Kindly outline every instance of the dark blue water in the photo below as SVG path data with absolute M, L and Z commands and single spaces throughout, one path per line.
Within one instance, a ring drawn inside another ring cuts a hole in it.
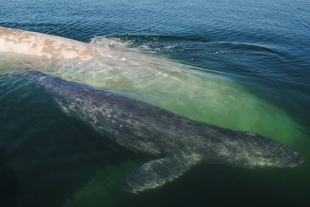
M 2 74 L 0 80 L 0 206 L 88 206 L 92 207 L 103 206 L 308 206 L 310 202 L 310 163 L 310 58 L 310 2 L 306 0 L 262 1 L 229 0 L 211 1 L 196 0 L 190 1 L 131 1 L 57 0 L 51 1 L 1 0 L 0 5 L 0 26 L 26 30 L 60 36 L 89 43 L 93 37 L 103 37 L 111 41 L 116 41 L 116 45 L 126 45 L 126 50 L 130 49 L 161 58 L 166 61 L 177 62 L 190 70 L 196 70 L 201 77 L 211 74 L 227 78 L 233 82 L 232 87 L 242 86 L 241 93 L 245 91 L 250 94 L 246 100 L 264 100 L 257 102 L 269 105 L 263 112 L 270 111 L 267 119 L 257 128 L 245 124 L 245 129 L 254 129 L 264 134 L 264 128 L 270 128 L 266 133 L 276 140 L 293 147 L 307 158 L 305 163 L 293 169 L 261 169 L 253 170 L 211 165 L 195 167 L 180 178 L 160 188 L 133 195 L 123 192 L 122 187 L 127 176 L 151 158 L 135 154 L 120 147 L 95 132 L 85 124 L 63 114 L 51 97 L 43 94 L 24 81 Z M 260 113 L 245 114 L 241 107 L 235 107 L 233 114 L 246 122 Z M 219 111 L 211 112 L 213 123 L 230 124 L 224 119 L 220 122 L 215 118 L 224 115 Z M 227 93 L 218 105 L 224 105 L 225 97 L 232 96 L 238 98 L 238 92 Z M 281 139 L 281 130 L 293 137 Z M 174 99 L 168 108 L 178 104 L 180 100 Z M 26 66 L 17 64 L 11 67 L 17 70 Z M 192 103 L 193 113 L 198 114 L 194 109 L 197 102 Z M 207 88 L 202 87 L 198 90 L 208 92 Z M 186 113 L 191 113 L 191 108 L 186 108 Z M 1 70 L 9 66 L 0 65 Z M 275 122 L 272 116 L 279 117 Z M 218 93 L 225 91 L 218 89 Z M 145 97 L 152 99 L 152 95 Z M 286 115 L 290 121 L 286 121 Z

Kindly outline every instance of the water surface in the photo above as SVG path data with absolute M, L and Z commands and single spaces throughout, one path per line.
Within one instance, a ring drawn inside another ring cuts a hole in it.
M 39 32 L 92 43 L 114 53 L 116 58 L 99 58 L 82 64 L 68 61 L 53 62 L 24 57 L 1 54 L 0 61 L 0 146 L 1 178 L 0 197 L 2 206 L 178 206 L 309 206 L 310 182 L 309 178 L 310 118 L 310 76 L 309 72 L 310 20 L 310 2 L 305 0 L 291 1 L 226 1 L 152 1 L 99 1 L 87 0 L 77 1 L 32 1 L 2 0 L 0 4 L 0 26 Z M 292 169 L 260 169 L 252 170 L 210 165 L 197 166 L 175 181 L 157 189 L 134 195 L 123 192 L 122 187 L 127 176 L 145 162 L 153 158 L 135 154 L 110 142 L 79 121 L 66 116 L 48 96 L 35 89 L 26 82 L 8 75 L 7 71 L 32 70 L 34 69 L 59 76 L 67 80 L 85 83 L 154 104 L 190 118 L 234 129 L 260 133 L 294 148 L 306 157 L 306 162 L 300 166 Z

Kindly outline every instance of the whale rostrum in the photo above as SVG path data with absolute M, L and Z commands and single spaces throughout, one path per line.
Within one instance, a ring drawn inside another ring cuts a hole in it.
M 248 168 L 267 167 L 294 167 L 302 163 L 305 159 L 299 153 L 288 147 L 267 137 L 248 132 L 236 131 L 219 127 L 205 123 L 194 121 L 158 107 L 106 91 L 97 89 L 88 85 L 68 82 L 57 77 L 38 72 L 31 71 L 29 72 L 16 73 L 17 76 L 27 80 L 33 85 L 51 96 L 65 113 L 84 122 L 101 134 L 129 150 L 154 156 L 154 160 L 146 163 L 129 176 L 123 188 L 126 192 L 137 193 L 163 185 L 174 180 L 195 165 L 202 163 L 213 164 L 221 164 Z
M 87 61 L 97 56 L 110 57 L 112 55 L 106 52 L 101 48 L 93 47 L 88 44 L 65 38 L 44 34 L 33 32 L 19 30 L 15 29 L 0 27 L 0 51 L 7 52 L 38 56 L 50 59 L 72 59 L 80 61 Z

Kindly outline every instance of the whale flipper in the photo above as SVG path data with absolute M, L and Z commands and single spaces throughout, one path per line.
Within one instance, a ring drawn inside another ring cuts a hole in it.
M 132 193 L 137 193 L 149 189 L 155 188 L 173 180 L 177 178 L 187 171 L 193 166 L 199 162 L 199 158 L 193 154 L 174 154 L 165 157 L 148 162 L 143 165 L 136 171 L 127 178 L 125 186 L 123 187 L 124 191 Z

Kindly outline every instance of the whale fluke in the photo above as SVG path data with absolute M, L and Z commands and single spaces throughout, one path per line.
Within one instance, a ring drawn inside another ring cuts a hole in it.
M 53 97 L 62 110 L 67 114 L 84 122 L 101 134 L 124 147 L 135 152 L 148 154 L 155 157 L 155 159 L 143 165 L 127 179 L 124 188 L 125 192 L 137 193 L 163 185 L 174 180 L 195 165 L 202 163 L 217 164 L 250 168 L 265 167 L 294 167 L 302 163 L 305 159 L 298 152 L 286 146 L 267 137 L 252 133 L 231 130 L 192 120 L 155 106 L 83 84 L 71 83 L 56 77 L 37 72 L 24 72 L 15 74 L 24 79 Z

